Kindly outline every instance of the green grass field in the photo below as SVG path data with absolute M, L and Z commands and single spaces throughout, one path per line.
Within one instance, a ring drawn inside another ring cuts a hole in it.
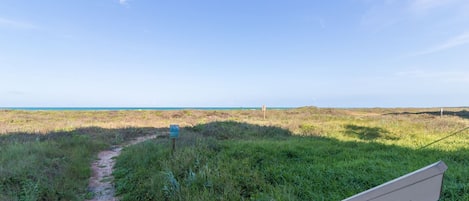
M 89 167 L 99 151 L 137 136 L 165 132 L 170 123 L 179 124 L 182 128 L 175 153 L 171 155 L 169 139 L 158 139 L 127 147 L 117 159 L 114 175 L 117 193 L 124 200 L 340 200 L 442 159 L 449 167 L 445 175 L 442 200 L 469 200 L 469 130 L 461 130 L 469 126 L 469 112 L 462 108 L 445 109 L 445 115 L 441 118 L 438 109 L 331 109 L 308 107 L 288 110 L 268 110 L 265 121 L 261 111 L 255 110 L 223 111 L 103 111 L 99 112 L 33 111 L 0 111 L 0 196 L 0 200 L 81 200 L 92 197 L 86 187 L 91 172 Z

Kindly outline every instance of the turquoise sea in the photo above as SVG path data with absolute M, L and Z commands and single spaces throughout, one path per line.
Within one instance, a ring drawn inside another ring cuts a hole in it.
M 128 110 L 137 111 L 164 111 L 187 110 L 261 110 L 261 107 L 0 107 L 0 110 L 15 110 L 38 111 L 124 111 Z M 274 109 L 278 110 L 285 109 L 290 109 L 293 107 L 267 107 L 267 109 Z

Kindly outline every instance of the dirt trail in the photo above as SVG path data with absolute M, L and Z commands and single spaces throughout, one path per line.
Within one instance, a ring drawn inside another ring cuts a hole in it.
M 98 155 L 98 160 L 92 163 L 92 167 L 93 175 L 90 179 L 88 189 L 94 193 L 94 198 L 87 201 L 116 201 L 118 200 L 115 196 L 115 190 L 113 184 L 112 185 L 113 179 L 112 172 L 115 162 L 115 158 L 120 154 L 123 147 L 132 145 L 151 139 L 162 136 L 160 133 L 159 135 L 155 135 L 145 136 L 139 137 L 129 142 L 124 145 L 111 147 L 111 150 L 102 151 Z

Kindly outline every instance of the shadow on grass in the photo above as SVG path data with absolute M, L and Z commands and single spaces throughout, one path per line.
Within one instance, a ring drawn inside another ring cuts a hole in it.
M 53 141 L 68 138 L 75 136 L 87 136 L 94 140 L 103 141 L 111 145 L 115 145 L 132 139 L 140 136 L 164 133 L 168 133 L 168 128 L 139 127 L 115 128 L 111 129 L 98 127 L 86 127 L 82 128 L 78 128 L 74 130 L 70 131 L 60 131 L 45 133 L 47 134 L 18 132 L 5 134 L 0 134 L 0 145 L 4 144 L 17 143 L 37 142 L 48 141 Z
M 97 127 L 86 127 L 68 131 L 49 132 L 45 134 L 39 133 L 27 133 L 21 132 L 4 134 L 0 135 L 0 200 L 82 200 L 91 197 L 87 189 L 89 176 L 91 176 L 90 165 L 98 152 L 140 136 L 159 134 L 168 139 L 169 128 L 140 127 L 118 128 L 112 129 Z M 284 138 L 292 135 L 289 131 L 275 127 L 253 125 L 234 122 L 217 122 L 188 128 L 182 126 L 180 137 L 177 141 L 177 147 L 194 145 L 198 137 L 212 137 L 219 140 L 238 139 L 273 138 Z M 200 129 L 201 133 L 193 132 Z
M 296 137 L 289 131 L 278 127 L 256 125 L 231 121 L 215 122 L 182 128 L 174 158 L 169 157 L 168 151 L 161 152 L 161 148 L 169 147 L 170 140 L 164 139 L 129 147 L 128 155 L 120 161 L 129 166 L 121 167 L 125 173 L 118 182 L 133 186 L 120 186 L 120 193 L 132 200 L 159 200 L 165 196 L 155 178 L 162 175 L 157 173 L 168 169 L 154 169 L 162 164 L 175 164 L 176 168 L 171 169 L 175 180 L 181 185 L 181 191 L 189 190 L 184 194 L 174 196 L 193 195 L 195 200 L 214 200 L 220 199 L 231 200 L 251 199 L 256 200 L 339 200 L 439 160 L 445 161 L 450 166 L 446 176 L 442 200 L 467 200 L 469 192 L 467 173 L 469 153 L 467 149 L 448 152 L 429 149 L 415 150 L 403 147 L 385 145 L 373 142 L 345 142 L 330 138 L 316 137 Z M 89 165 L 98 152 L 136 137 L 168 132 L 168 128 L 132 128 L 110 129 L 96 127 L 82 128 L 67 132 L 54 132 L 43 134 L 12 133 L 0 136 L 0 200 L 82 200 L 88 198 L 87 184 L 91 173 Z M 346 125 L 347 133 L 360 139 L 371 140 L 386 136 L 389 132 L 381 128 Z M 214 140 L 208 141 L 208 150 L 201 145 L 206 137 Z M 205 194 L 209 197 L 196 198 L 197 193 Z M 194 182 L 186 182 L 190 175 Z M 195 145 L 203 148 L 194 150 Z M 153 157 L 159 160 L 147 160 Z M 124 179 L 136 179 L 128 182 Z M 159 153 L 164 155 L 152 156 Z M 140 192 L 131 192 L 136 189 Z
M 201 124 L 187 129 L 187 134 L 182 133 L 179 141 L 197 141 L 197 143 L 179 144 L 174 156 L 164 150 L 170 141 L 160 140 L 161 143 L 147 143 L 130 147 L 118 158 L 115 178 L 119 195 L 125 200 L 301 200 L 340 200 L 398 177 L 440 160 L 444 161 L 450 167 L 445 177 L 445 185 L 441 200 L 465 200 L 469 198 L 469 180 L 466 176 L 469 154 L 468 150 L 444 151 L 427 148 L 418 150 L 405 147 L 386 145 L 371 140 L 387 136 L 389 132 L 380 128 L 351 125 L 346 126 L 351 135 L 359 139 L 367 139 L 371 142 L 341 141 L 333 138 L 319 137 L 294 136 L 287 130 L 277 127 L 270 127 L 230 121 Z M 152 158 L 159 160 L 146 160 Z M 171 185 L 176 187 L 172 190 Z
M 433 111 L 415 112 L 408 112 L 392 113 L 388 113 L 384 115 L 417 115 L 426 114 L 436 116 L 441 116 L 441 111 L 439 110 L 437 111 Z M 465 109 L 458 111 L 443 111 L 443 115 L 455 116 L 458 117 L 466 119 L 469 119 L 469 111 Z
M 246 139 L 267 138 L 284 139 L 293 135 L 290 131 L 285 129 L 273 126 L 263 126 L 233 121 L 221 121 L 217 122 L 213 122 L 205 124 L 200 124 L 195 126 L 190 129 L 206 137 L 214 137 L 219 140 L 240 139 Z
M 378 127 L 372 127 L 360 126 L 349 124 L 345 126 L 345 134 L 351 136 L 356 137 L 363 140 L 375 140 L 379 138 L 382 138 L 390 140 L 398 140 L 399 138 L 390 135 L 390 132 L 385 129 Z
M 88 184 L 88 180 L 91 175 L 90 165 L 99 151 L 108 149 L 113 145 L 120 144 L 129 140 L 140 136 L 164 133 L 167 132 L 167 128 L 131 128 L 109 129 L 97 127 L 89 127 L 68 131 L 52 132 L 45 134 L 17 133 L 0 134 L 0 200 L 83 200 L 91 197 L 87 189 Z

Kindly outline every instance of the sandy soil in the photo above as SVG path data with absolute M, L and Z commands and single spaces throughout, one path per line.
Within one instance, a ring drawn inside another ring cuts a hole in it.
M 89 179 L 89 185 L 88 190 L 94 193 L 94 198 L 87 201 L 116 201 L 119 199 L 115 197 L 115 190 L 113 184 L 112 185 L 113 179 L 112 172 L 115 162 L 115 158 L 120 154 L 123 147 L 132 145 L 151 139 L 155 138 L 162 135 L 152 135 L 146 136 L 139 137 L 133 140 L 122 146 L 114 146 L 109 150 L 103 151 L 98 154 L 98 160 L 92 163 L 91 167 L 93 172 L 93 176 Z

